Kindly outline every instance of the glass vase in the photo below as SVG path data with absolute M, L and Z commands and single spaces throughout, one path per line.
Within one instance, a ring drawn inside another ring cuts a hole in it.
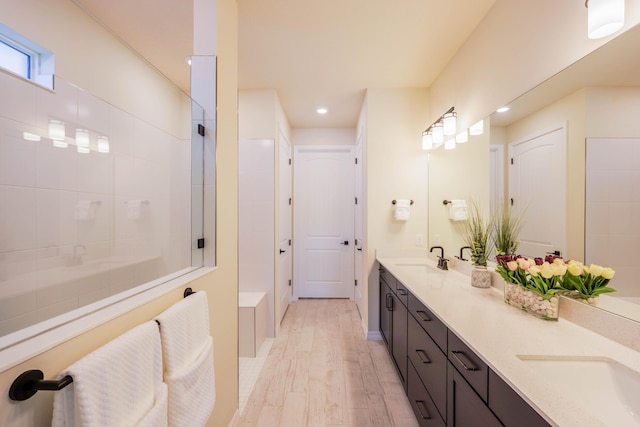
M 557 295 L 547 299 L 534 292 L 527 289 L 517 284 L 505 283 L 504 292 L 504 298 L 506 303 L 519 308 L 534 316 L 544 320 L 548 320 L 557 321 L 559 316 L 559 298 Z

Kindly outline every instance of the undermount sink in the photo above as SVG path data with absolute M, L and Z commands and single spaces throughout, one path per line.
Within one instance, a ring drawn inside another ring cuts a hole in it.
M 585 411 L 609 425 L 618 426 L 640 426 L 640 373 L 607 357 L 571 356 L 520 355 L 516 356 L 524 362 L 528 368 L 536 370 L 547 381 L 569 398 L 574 399 Z
M 403 262 L 397 263 L 395 265 L 405 271 L 411 272 L 433 274 L 438 274 L 443 270 L 439 270 L 435 267 L 431 265 L 426 262 Z

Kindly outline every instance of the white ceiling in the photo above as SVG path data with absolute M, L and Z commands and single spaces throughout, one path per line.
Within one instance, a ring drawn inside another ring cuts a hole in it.
M 496 0 L 238 0 L 239 28 L 239 89 L 275 89 L 292 127 L 355 127 L 366 88 L 425 88 L 429 86 L 493 5 Z M 72 0 L 84 8 L 185 91 L 189 91 L 189 71 L 184 58 L 192 53 L 192 1 L 178 0 Z M 329 113 L 321 117 L 314 111 L 320 106 L 328 107 Z

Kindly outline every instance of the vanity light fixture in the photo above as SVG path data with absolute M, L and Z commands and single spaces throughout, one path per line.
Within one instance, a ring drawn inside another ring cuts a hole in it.
M 50 139 L 60 141 L 64 141 L 66 136 L 65 124 L 63 122 L 56 120 L 50 120 L 48 126 L 48 133 Z
M 453 111 L 455 107 L 451 107 L 422 133 L 422 145 L 423 149 L 428 150 L 434 149 L 444 142 L 445 136 L 455 135 L 457 123 L 457 113 Z M 453 142 L 455 148 L 455 138 L 451 138 Z
M 77 146 L 77 152 L 79 153 L 86 154 L 90 153 L 90 149 L 87 147 Z
M 54 147 L 59 148 L 66 148 L 68 147 L 68 143 L 64 141 L 54 139 L 52 142 Z
M 610 35 L 618 31 L 624 26 L 625 12 L 625 0 L 585 0 L 585 6 L 588 10 L 588 37 L 591 39 L 599 39 Z
M 455 149 L 456 144 L 456 140 L 455 137 L 451 137 L 451 138 L 447 140 L 444 144 L 444 149 L 446 150 L 450 150 Z
M 455 138 L 455 142 L 458 143 L 466 143 L 468 140 L 468 131 L 466 128 L 465 130 L 457 134 Z
M 478 135 L 482 135 L 484 131 L 484 122 L 485 121 L 481 120 L 480 121 L 476 123 L 469 128 L 469 134 L 472 135 L 476 136 Z
M 110 150 L 109 139 L 107 136 L 98 136 L 97 141 L 97 146 L 98 152 L 103 153 L 109 153 Z
M 321 108 L 323 107 L 319 108 L 315 111 L 319 114 L 325 114 L 329 111 L 325 108 Z
M 82 129 L 76 129 L 75 136 L 76 142 L 76 146 L 79 147 L 83 147 L 88 148 L 90 143 L 89 134 L 90 133 L 86 130 Z

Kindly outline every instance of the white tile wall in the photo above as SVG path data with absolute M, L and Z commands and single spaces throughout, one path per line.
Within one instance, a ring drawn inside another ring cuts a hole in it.
M 60 79 L 56 80 L 55 92 L 45 90 L 0 71 L 0 91 L 3 95 L 0 105 L 0 336 L 49 318 L 191 265 L 190 207 L 191 193 L 191 141 L 178 139 Z M 48 125 L 51 118 L 65 123 L 67 148 L 55 148 L 48 136 Z M 75 128 L 87 129 L 90 134 L 92 151 L 87 154 L 78 154 L 75 144 Z M 127 200 L 149 200 L 143 207 L 143 216 L 136 221 L 127 216 Z M 92 217 L 78 220 L 75 215 L 77 204 L 83 201 L 95 202 Z M 76 245 L 85 245 L 86 251 L 79 266 L 66 265 Z M 110 153 L 100 153 L 96 151 L 98 135 L 109 136 Z M 123 260 L 152 255 L 159 258 L 123 267 Z M 41 135 L 41 141 L 27 141 L 22 137 L 25 131 Z M 105 265 L 115 269 L 105 271 Z M 116 266 L 114 259 L 122 261 Z
M 640 138 L 589 138 L 587 142 L 586 178 L 585 263 L 594 263 L 614 268 L 616 274 L 610 285 L 617 290 L 616 296 L 631 297 L 640 296 L 640 289 L 633 274 L 637 264 L 637 249 L 640 245 Z

